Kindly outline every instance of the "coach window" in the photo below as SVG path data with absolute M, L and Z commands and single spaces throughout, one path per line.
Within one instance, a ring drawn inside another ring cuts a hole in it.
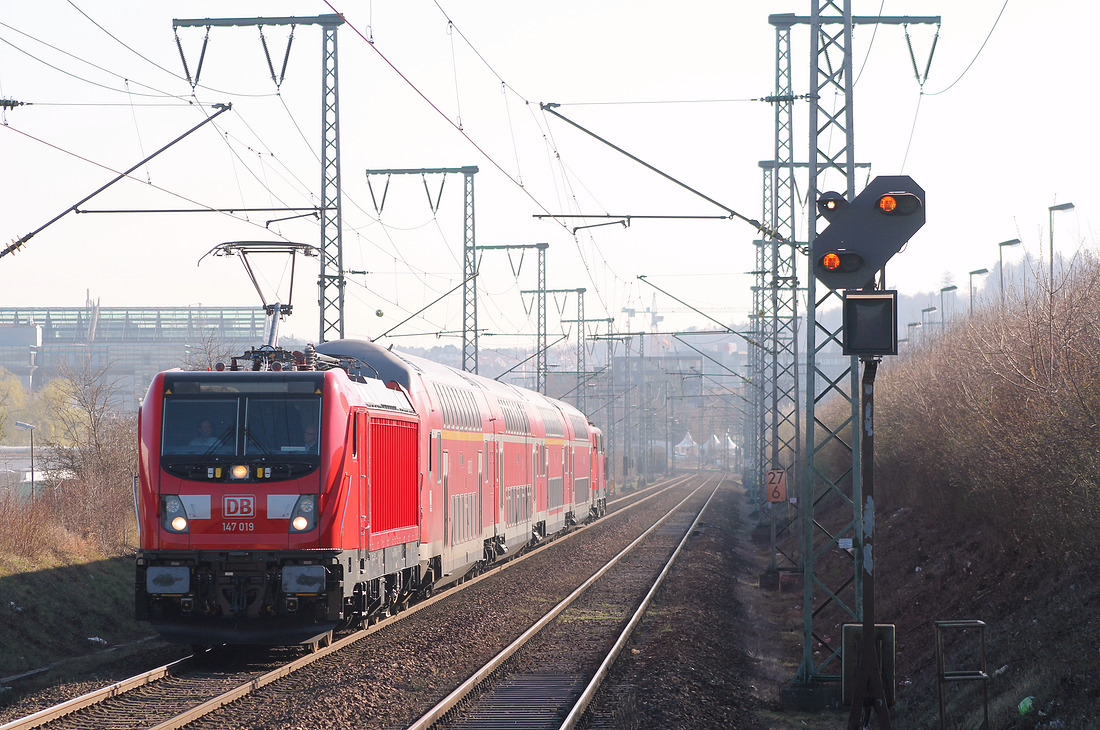
M 478 426 L 477 422 L 479 420 L 477 416 L 476 404 L 473 397 L 470 393 L 463 391 L 463 399 L 466 406 L 467 426 L 468 430 L 477 430 Z
M 353 428 L 351 449 L 353 457 L 357 457 L 358 452 L 359 430 L 360 413 L 352 411 L 352 426 Z
M 444 503 L 446 506 L 446 500 L 449 496 L 449 478 L 448 474 L 449 468 L 449 456 L 447 450 L 442 451 L 441 464 L 443 491 L 445 500 Z
M 435 463 L 436 467 L 436 483 L 438 484 L 442 482 L 443 465 L 442 448 L 442 441 L 441 434 L 434 435 L 436 454 L 436 459 Z

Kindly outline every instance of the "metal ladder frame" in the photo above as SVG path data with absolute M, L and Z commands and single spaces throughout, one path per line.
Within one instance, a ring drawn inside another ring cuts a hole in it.
M 990 678 L 987 672 L 985 644 L 985 622 L 980 620 L 947 620 L 934 622 L 939 712 L 941 730 L 946 730 L 946 682 L 971 681 L 978 681 L 982 682 L 983 722 L 982 728 L 986 730 L 990 729 L 988 711 L 988 683 Z M 964 630 L 978 628 L 980 655 L 980 665 L 979 669 L 947 670 L 943 645 L 944 631 L 950 629 Z

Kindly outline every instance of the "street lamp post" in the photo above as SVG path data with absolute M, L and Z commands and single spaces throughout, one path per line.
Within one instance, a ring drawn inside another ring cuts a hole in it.
M 1053 212 L 1072 210 L 1075 205 L 1071 202 L 1052 206 L 1048 208 L 1048 224 L 1050 252 L 1050 270 L 1049 274 L 1050 290 L 1050 295 L 1053 302 L 1054 280 L 1054 276 L 1053 272 L 1054 264 L 1054 247 L 1053 224 Z
M 34 436 L 35 426 L 31 424 L 20 421 L 16 421 L 15 426 L 20 429 L 29 431 L 30 435 L 30 465 L 31 487 L 31 500 L 34 501 L 35 491 L 34 451 Z
M 922 327 L 922 322 L 909 322 L 908 325 L 908 342 L 912 345 L 914 336 L 913 332 L 913 328 L 918 327 Z
M 976 275 L 983 275 L 988 274 L 988 268 L 981 268 L 969 272 L 969 284 L 970 306 L 970 315 L 972 316 L 973 312 L 974 292 L 973 277 Z M 1003 297 L 1003 289 L 1002 291 L 1002 299 Z
M 1050 366 L 1049 370 L 1051 380 L 1053 382 L 1055 366 L 1054 337 L 1054 275 L 1053 271 L 1054 263 L 1053 212 L 1071 210 L 1075 207 L 1073 203 L 1064 203 L 1048 207 L 1048 220 L 1050 251 L 1049 298 L 1049 326 Z
M 925 319 L 925 315 L 938 311 L 938 308 L 934 306 L 930 306 L 921 310 L 922 314 L 922 320 L 921 322 L 922 326 L 927 326 L 927 323 Z
M 1004 283 L 1003 260 L 1003 252 L 1004 248 L 1018 245 L 1022 242 L 1017 238 L 998 243 L 999 251 L 999 262 L 1000 284 L 1000 294 L 1002 306 L 1004 305 Z
M 955 285 L 950 285 L 945 287 L 941 288 L 940 292 L 941 306 L 940 304 L 941 314 L 941 332 L 944 330 L 947 322 L 947 312 L 944 301 L 944 294 L 947 292 L 952 292 L 956 291 L 958 287 Z

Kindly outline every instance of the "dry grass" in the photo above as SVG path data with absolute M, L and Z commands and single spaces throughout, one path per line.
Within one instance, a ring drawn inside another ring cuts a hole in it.
M 0 553 L 8 557 L 6 562 L 24 565 L 28 570 L 52 567 L 53 556 L 86 557 L 94 560 L 131 552 L 136 543 L 136 520 L 129 488 L 89 489 L 85 483 L 75 480 L 67 480 L 43 490 L 33 501 L 8 493 L 0 493 Z
M 6 555 L 10 559 L 17 556 L 25 561 L 32 561 L 40 556 L 49 544 L 50 522 L 49 512 L 45 504 L 29 502 L 10 492 L 4 492 L 0 497 L 0 554 Z

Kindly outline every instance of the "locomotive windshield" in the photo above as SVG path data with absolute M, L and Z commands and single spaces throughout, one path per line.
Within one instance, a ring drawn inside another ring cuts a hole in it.
M 321 412 L 320 379 L 260 379 L 245 381 L 238 375 L 189 378 L 181 374 L 166 380 L 163 415 L 162 456 L 236 457 L 287 456 L 296 454 L 314 456 L 319 453 L 318 438 Z

